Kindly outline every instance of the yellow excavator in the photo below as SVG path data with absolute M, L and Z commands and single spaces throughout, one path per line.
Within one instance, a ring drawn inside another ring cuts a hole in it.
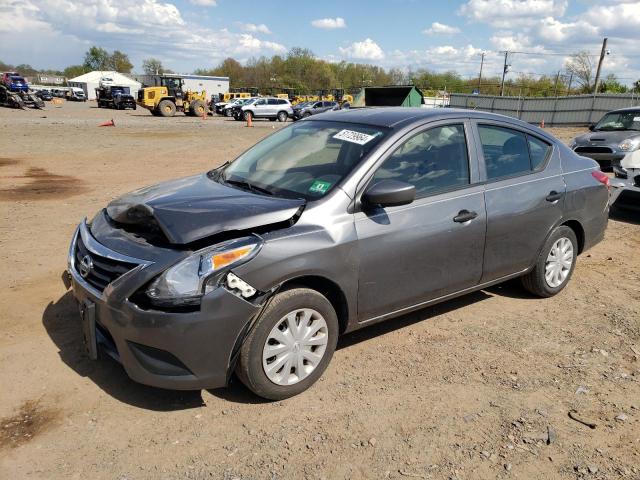
M 165 117 L 173 117 L 177 111 L 184 112 L 185 115 L 197 116 L 201 116 L 208 112 L 206 91 L 198 92 L 188 90 L 183 92 L 183 79 L 179 77 L 164 75 L 160 77 L 160 86 L 146 87 L 138 91 L 137 105 L 150 110 L 153 115 Z

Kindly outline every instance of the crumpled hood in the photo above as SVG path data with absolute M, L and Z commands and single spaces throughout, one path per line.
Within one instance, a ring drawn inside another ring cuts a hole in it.
M 597 131 L 586 133 L 575 138 L 575 142 L 579 145 L 587 145 L 593 142 L 596 144 L 609 145 L 613 144 L 617 145 L 623 141 L 623 140 L 638 137 L 640 138 L 640 132 L 627 130 L 628 131 Z
M 204 174 L 167 182 L 137 190 L 112 201 L 107 207 L 107 214 L 113 220 L 119 223 L 144 227 L 155 222 L 172 244 L 187 244 L 223 232 L 255 228 L 287 221 L 293 217 L 306 202 L 302 199 L 288 199 L 255 194 L 218 183 Z

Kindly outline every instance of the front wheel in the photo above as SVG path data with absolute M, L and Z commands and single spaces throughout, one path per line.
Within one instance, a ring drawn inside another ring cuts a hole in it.
M 560 292 L 568 283 L 575 267 L 576 258 L 578 253 L 578 245 L 576 235 L 570 227 L 560 226 L 554 230 L 547 240 L 536 262 L 534 269 L 522 278 L 523 286 L 534 295 L 542 297 L 550 297 Z
M 246 339 L 241 347 L 239 361 L 236 371 L 242 382 L 257 395 L 272 400 L 281 400 L 298 394 L 306 390 L 318 380 L 328 365 L 335 350 L 338 336 L 338 321 L 334 308 L 326 297 L 314 290 L 303 288 L 296 288 L 277 294 L 269 304 Z

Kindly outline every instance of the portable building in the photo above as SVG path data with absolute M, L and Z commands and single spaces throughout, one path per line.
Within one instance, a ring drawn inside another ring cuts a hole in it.
M 93 71 L 74 78 L 67 81 L 68 87 L 77 87 L 83 89 L 88 100 L 95 100 L 96 96 L 95 89 L 100 86 L 101 81 L 105 84 L 123 86 L 129 87 L 132 95 L 136 97 L 138 91 L 141 87 L 141 83 L 115 71 Z

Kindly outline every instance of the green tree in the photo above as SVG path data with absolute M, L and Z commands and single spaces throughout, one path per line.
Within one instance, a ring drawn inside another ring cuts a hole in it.
M 92 46 L 85 54 L 84 62 L 83 64 L 89 71 L 96 70 L 107 70 L 111 69 L 111 57 L 105 49 L 100 47 Z
M 161 60 L 154 58 L 149 58 L 144 60 L 143 59 L 142 67 L 145 74 L 150 75 L 156 75 L 160 74 L 167 73 L 163 66 Z
M 115 71 L 122 73 L 130 73 L 134 65 L 130 61 L 128 55 L 116 49 L 110 56 L 110 62 L 111 68 Z
M 601 83 L 598 90 L 602 93 L 625 93 L 629 90 L 627 86 L 619 82 L 615 74 L 609 73 Z
M 71 65 L 73 66 L 66 67 L 63 71 L 62 73 L 64 77 L 70 79 L 70 78 L 74 78 L 88 72 L 88 71 L 84 65 Z

